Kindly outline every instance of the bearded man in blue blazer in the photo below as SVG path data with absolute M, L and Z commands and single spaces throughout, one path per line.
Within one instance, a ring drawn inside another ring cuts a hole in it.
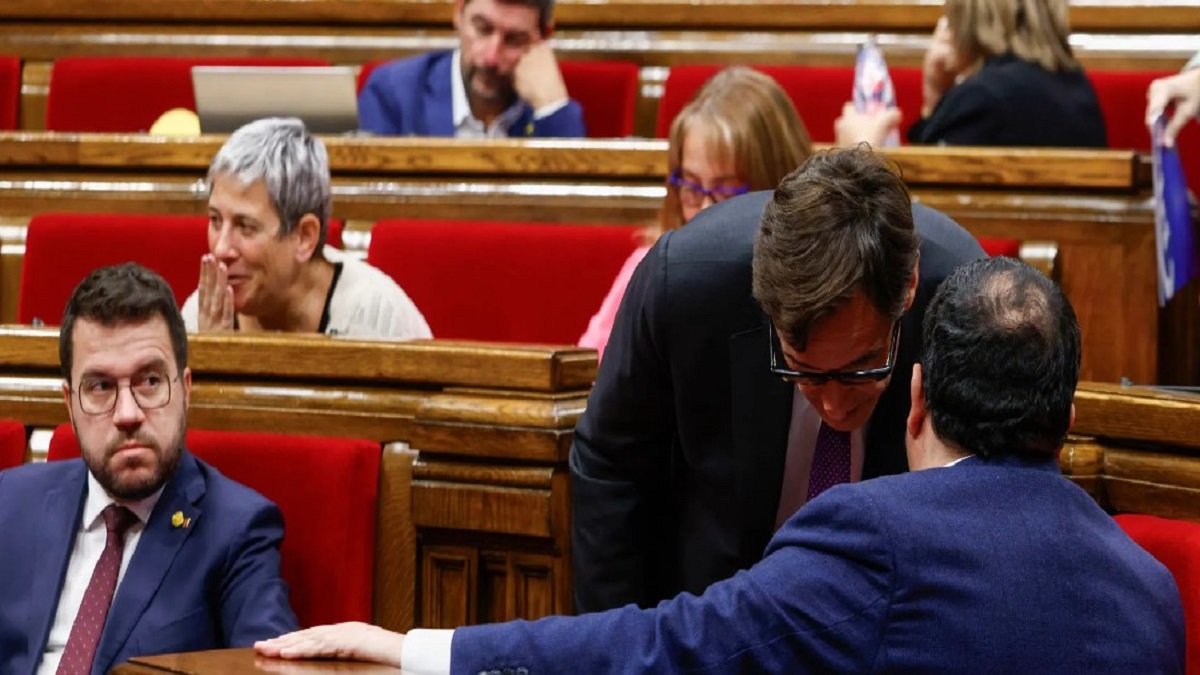
M 570 98 L 548 39 L 553 28 L 553 0 L 456 0 L 453 22 L 460 41 L 457 50 L 440 51 L 389 62 L 372 71 L 358 98 L 360 129 L 377 134 L 478 138 L 517 137 L 586 137 L 581 106 Z
M 0 473 L 0 671 L 4 675 L 100 675 L 134 656 L 241 646 L 298 627 L 280 571 L 281 512 L 262 496 L 224 476 L 183 448 L 191 383 L 185 328 L 170 288 L 162 278 L 146 268 L 130 263 L 96 270 L 75 289 L 65 312 L 60 335 L 63 394 L 82 452 L 81 459 L 23 466 Z
M 923 324 L 923 354 L 910 381 L 912 406 L 905 424 L 906 453 L 912 472 L 831 487 L 801 508 L 773 537 L 762 561 L 698 595 L 684 593 L 649 610 L 630 605 L 600 613 L 400 635 L 362 624 L 318 627 L 256 645 L 269 657 L 336 656 L 401 664 L 407 673 L 437 673 L 767 673 L 1184 673 L 1183 606 L 1170 572 L 1125 535 L 1088 494 L 1061 475 L 1056 460 L 1074 416 L 1073 397 L 1080 365 L 1080 330 L 1070 303 L 1053 282 L 1020 261 L 997 257 L 962 266 L 942 284 L 927 308 Z

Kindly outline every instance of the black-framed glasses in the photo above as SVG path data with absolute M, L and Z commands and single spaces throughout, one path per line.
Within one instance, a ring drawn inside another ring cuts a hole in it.
M 790 369 L 782 357 L 782 350 L 777 332 L 772 322 L 768 321 L 768 333 L 770 356 L 770 371 L 787 382 L 809 386 L 820 386 L 830 382 L 837 382 L 845 386 L 857 386 L 881 381 L 888 377 L 894 369 L 899 343 L 901 321 L 898 317 L 893 323 L 887 361 L 883 366 L 864 370 L 828 372 L 808 371 L 799 371 Z
M 78 388 L 74 389 L 83 412 L 90 415 L 103 415 L 110 414 L 115 410 L 120 388 L 124 386 L 128 388 L 136 403 L 143 411 L 161 408 L 169 404 L 171 399 L 172 383 L 178 381 L 179 377 L 170 378 L 164 373 L 152 371 L 135 375 L 124 385 L 116 378 L 100 377 L 86 377 L 81 380 Z
M 706 197 L 710 198 L 715 204 L 746 193 L 750 191 L 749 183 L 738 186 L 719 186 L 711 188 L 706 188 L 699 184 L 683 178 L 680 170 L 676 169 L 668 178 L 668 182 L 673 186 L 679 189 L 680 202 L 688 206 L 697 206 L 703 203 Z

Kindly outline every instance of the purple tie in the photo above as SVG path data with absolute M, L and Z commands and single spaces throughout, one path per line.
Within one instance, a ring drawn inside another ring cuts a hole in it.
M 807 500 L 811 501 L 827 489 L 837 484 L 850 482 L 850 457 L 851 445 L 849 432 L 835 430 L 822 422 L 818 432 L 808 486 Z
M 106 545 L 96 565 L 73 625 L 57 671 L 57 675 L 87 675 L 91 671 L 96 650 L 116 587 L 124 548 L 124 537 L 127 530 L 137 519 L 133 513 L 123 506 L 111 504 L 101 513 L 107 529 Z

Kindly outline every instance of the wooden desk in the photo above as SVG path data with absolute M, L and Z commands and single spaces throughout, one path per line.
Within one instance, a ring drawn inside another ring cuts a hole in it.
M 1194 348 L 1196 304 L 1191 290 L 1164 313 L 1157 310 L 1152 204 L 1147 163 L 1130 152 L 916 147 L 890 151 L 918 200 L 945 212 L 977 236 L 1054 241 L 1060 250 L 1060 281 L 1074 302 L 1084 329 L 1084 378 L 1115 383 L 1125 376 L 1136 382 L 1200 383 L 1200 367 Z M 350 230 L 365 230 L 374 220 L 402 215 L 409 217 L 624 224 L 653 222 L 665 191 L 666 145 L 664 141 L 479 141 L 402 138 L 328 138 L 334 180 L 334 216 L 350 221 Z M 41 210 L 204 214 L 206 210 L 202 179 L 222 137 L 170 140 L 140 136 L 0 134 L 0 219 L 8 218 L 0 307 L 0 320 L 15 320 L 25 218 Z M 350 234 L 347 246 L 363 246 L 364 237 Z
M 181 675 L 254 675 L 258 674 L 289 675 L 402 675 L 403 671 L 397 668 L 378 664 L 346 661 L 289 661 L 260 657 L 250 648 L 245 648 L 138 657 L 116 667 L 110 672 L 114 675 L 162 675 L 166 673 Z

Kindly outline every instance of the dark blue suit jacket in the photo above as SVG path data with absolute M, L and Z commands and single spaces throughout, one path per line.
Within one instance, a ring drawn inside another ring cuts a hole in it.
M 452 51 L 440 51 L 394 61 L 373 69 L 358 99 L 359 126 L 363 130 L 382 135 L 403 135 L 449 137 L 456 135 L 453 120 L 451 80 Z M 553 114 L 539 120 L 533 120 L 533 110 L 522 102 L 523 112 L 509 128 L 509 137 L 586 137 L 581 106 L 572 99 L 568 104 Z
M 602 673 L 1084 673 L 1088 675 L 1184 672 L 1184 625 L 1181 602 L 1171 574 L 1122 532 L 1085 492 L 1061 476 L 1053 459 L 981 461 L 972 457 L 952 467 L 927 470 L 834 487 L 800 510 L 771 540 L 764 561 L 709 589 L 701 597 L 685 594 L 645 611 L 630 606 L 601 613 L 458 629 L 453 635 L 451 667 L 454 674 L 525 668 L 530 675 L 559 672 Z
M 572 544 L 577 612 L 611 609 L 632 602 L 649 608 L 684 591 L 696 593 L 759 561 L 774 531 L 782 487 L 795 387 L 769 372 L 768 319 L 751 293 L 752 250 L 761 215 L 773 193 L 759 191 L 706 208 L 683 228 L 665 234 L 643 260 L 628 286 L 584 413 L 577 426 L 570 454 L 572 498 Z M 907 471 L 903 426 L 909 411 L 912 365 L 920 355 L 923 313 L 937 286 L 960 264 L 987 257 L 973 237 L 945 215 L 922 205 L 913 205 L 913 218 L 921 239 L 918 292 L 913 306 L 903 319 L 896 367 L 864 431 L 863 479 Z
M 282 515 L 272 503 L 184 451 L 173 478 L 166 484 L 119 585 L 97 649 L 92 674 L 101 675 L 133 656 L 243 646 L 296 629 L 299 625 L 289 605 L 287 588 L 280 576 L 279 546 L 283 535 Z M 0 674 L 29 675 L 35 672 L 51 627 L 85 499 L 87 468 L 81 459 L 28 465 L 0 473 L 0 656 Z M 191 518 L 189 527 L 172 527 L 171 516 L 178 511 Z

